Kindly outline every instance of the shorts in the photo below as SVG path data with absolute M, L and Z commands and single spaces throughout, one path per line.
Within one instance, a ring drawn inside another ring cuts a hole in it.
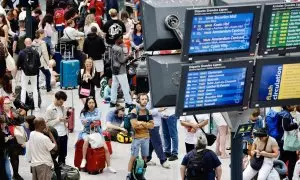
M 149 145 L 150 139 L 148 138 L 143 138 L 141 139 L 133 139 L 133 141 L 131 145 L 131 154 L 132 156 L 137 157 L 139 156 L 139 149 L 141 149 L 141 153 L 142 157 L 148 157 L 149 155 Z
M 31 166 L 32 178 L 34 180 L 42 180 L 40 179 L 47 180 L 51 180 L 52 174 L 51 166 L 50 166 L 43 164 L 38 166 L 32 167 Z
M 103 60 L 94 60 L 94 62 L 95 68 L 97 72 L 104 72 L 104 64 Z

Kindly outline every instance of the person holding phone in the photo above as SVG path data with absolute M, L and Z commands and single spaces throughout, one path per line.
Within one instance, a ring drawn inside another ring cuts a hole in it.
M 58 138 L 57 143 L 59 151 L 58 159 L 58 163 L 61 164 L 65 164 L 66 157 L 67 155 L 67 150 L 68 138 L 67 131 L 68 133 L 67 124 L 68 120 L 67 116 L 67 112 L 64 107 L 63 105 L 66 100 L 67 100 L 67 96 L 65 92 L 61 91 L 58 91 L 55 95 L 55 99 L 53 103 L 47 108 L 45 118 L 47 125 L 52 127 L 56 129 L 58 133 Z

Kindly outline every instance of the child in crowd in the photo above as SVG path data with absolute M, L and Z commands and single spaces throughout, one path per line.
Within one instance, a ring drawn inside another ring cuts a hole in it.
M 104 90 L 104 98 L 106 102 L 110 102 L 111 98 L 111 91 L 112 79 L 111 77 L 108 81 L 108 83 Z

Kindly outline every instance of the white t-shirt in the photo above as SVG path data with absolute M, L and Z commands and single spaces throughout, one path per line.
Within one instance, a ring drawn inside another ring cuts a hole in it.
M 30 162 L 31 160 L 31 166 L 33 167 L 38 166 L 44 164 L 52 167 L 53 165 L 53 163 L 50 151 L 55 147 L 55 145 L 50 139 L 50 138 L 39 132 L 35 131 L 34 131 L 30 133 L 30 138 L 26 145 L 27 149 L 27 157 Z
M 218 127 L 221 126 L 227 126 L 227 124 L 224 118 L 221 113 L 214 113 L 213 112 L 212 117 Z
M 185 143 L 192 144 L 196 144 L 197 142 L 197 138 L 200 136 L 204 135 L 201 129 L 198 128 L 196 132 L 189 132 L 189 130 L 185 127 L 184 126 L 185 132 Z M 182 116 L 180 117 L 180 121 L 182 121 L 190 123 L 197 124 L 193 116 L 192 115 L 190 116 Z M 199 115 L 196 115 L 196 117 L 199 123 L 205 120 L 209 120 L 209 115 L 207 114 L 203 114 Z
M 64 108 L 55 106 L 53 103 L 47 108 L 46 117 L 46 119 L 48 122 L 54 119 L 56 120 L 58 118 L 63 118 L 65 115 L 63 111 Z M 67 135 L 67 130 L 64 122 L 59 122 L 52 125 L 57 131 L 58 132 L 58 136 L 63 136 Z

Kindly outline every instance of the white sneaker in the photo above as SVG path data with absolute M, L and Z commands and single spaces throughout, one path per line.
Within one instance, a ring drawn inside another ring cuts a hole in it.
M 111 167 L 107 167 L 108 171 L 112 173 L 117 173 L 117 171 Z
M 34 112 L 40 112 L 40 108 L 39 107 L 35 107 Z
M 149 166 L 156 166 L 156 163 L 152 161 L 150 161 L 146 163 L 148 167 Z
M 82 159 L 82 161 L 80 167 L 81 168 L 85 168 L 86 167 L 86 163 L 87 163 L 86 159 Z
M 162 164 L 162 168 L 163 167 L 167 169 L 170 169 L 170 163 L 169 165 L 168 161 L 166 161 Z

